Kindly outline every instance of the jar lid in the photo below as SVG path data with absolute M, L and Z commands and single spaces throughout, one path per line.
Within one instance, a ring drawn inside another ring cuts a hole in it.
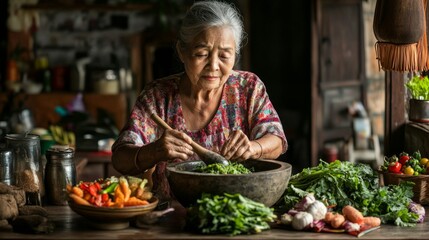
M 72 158 L 74 154 L 74 149 L 67 145 L 53 145 L 46 151 L 46 155 L 51 157 L 57 156 L 63 158 Z
M 40 136 L 35 134 L 6 134 L 5 139 L 8 140 L 21 140 L 25 141 L 32 140 L 39 140 L 40 138 Z

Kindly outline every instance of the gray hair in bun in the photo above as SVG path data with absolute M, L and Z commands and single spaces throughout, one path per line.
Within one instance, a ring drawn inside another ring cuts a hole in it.
M 197 35 L 211 27 L 229 27 L 232 31 L 235 39 L 236 49 L 236 54 L 239 55 L 242 44 L 245 34 L 243 28 L 243 24 L 242 17 L 237 9 L 231 4 L 218 1 L 198 1 L 200 2 L 195 2 L 187 12 L 183 20 L 178 36 L 178 44 L 181 48 L 185 48 Z

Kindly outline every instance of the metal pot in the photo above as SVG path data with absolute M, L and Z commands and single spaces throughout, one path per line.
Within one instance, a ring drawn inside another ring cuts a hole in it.
M 422 123 L 429 123 L 429 101 L 427 100 L 410 99 L 409 102 L 409 120 L 412 121 Z

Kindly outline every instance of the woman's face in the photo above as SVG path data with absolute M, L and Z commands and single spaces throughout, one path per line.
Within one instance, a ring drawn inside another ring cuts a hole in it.
M 235 40 L 232 31 L 226 27 L 222 28 L 214 27 L 200 33 L 182 53 L 178 48 L 180 57 L 184 64 L 185 70 L 192 85 L 204 90 L 211 90 L 222 86 L 228 78 L 233 68 L 235 61 Z

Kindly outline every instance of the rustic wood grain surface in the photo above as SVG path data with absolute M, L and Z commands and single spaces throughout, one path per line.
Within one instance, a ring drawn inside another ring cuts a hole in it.
M 357 237 L 344 233 L 317 233 L 311 232 L 295 231 L 285 227 L 273 225 L 271 229 L 257 234 L 233 236 L 225 235 L 205 235 L 193 233 L 185 230 L 185 222 L 184 218 L 185 210 L 175 202 L 171 202 L 171 206 L 175 208 L 175 211 L 171 212 L 162 218 L 157 223 L 136 227 L 132 224 L 128 228 L 120 230 L 105 230 L 95 229 L 90 221 L 76 214 L 67 206 L 45 206 L 48 210 L 50 220 L 54 222 L 55 228 L 53 233 L 45 234 L 25 234 L 12 232 L 11 229 L 0 229 L 0 239 L 79 239 L 83 240 L 88 239 L 149 239 L 215 239 L 219 240 L 224 239 L 358 239 Z M 427 222 L 408 228 L 391 225 L 382 225 L 381 228 L 371 232 L 358 238 L 362 239 L 429 239 L 429 218 Z M 426 206 L 426 213 L 429 209 Z

